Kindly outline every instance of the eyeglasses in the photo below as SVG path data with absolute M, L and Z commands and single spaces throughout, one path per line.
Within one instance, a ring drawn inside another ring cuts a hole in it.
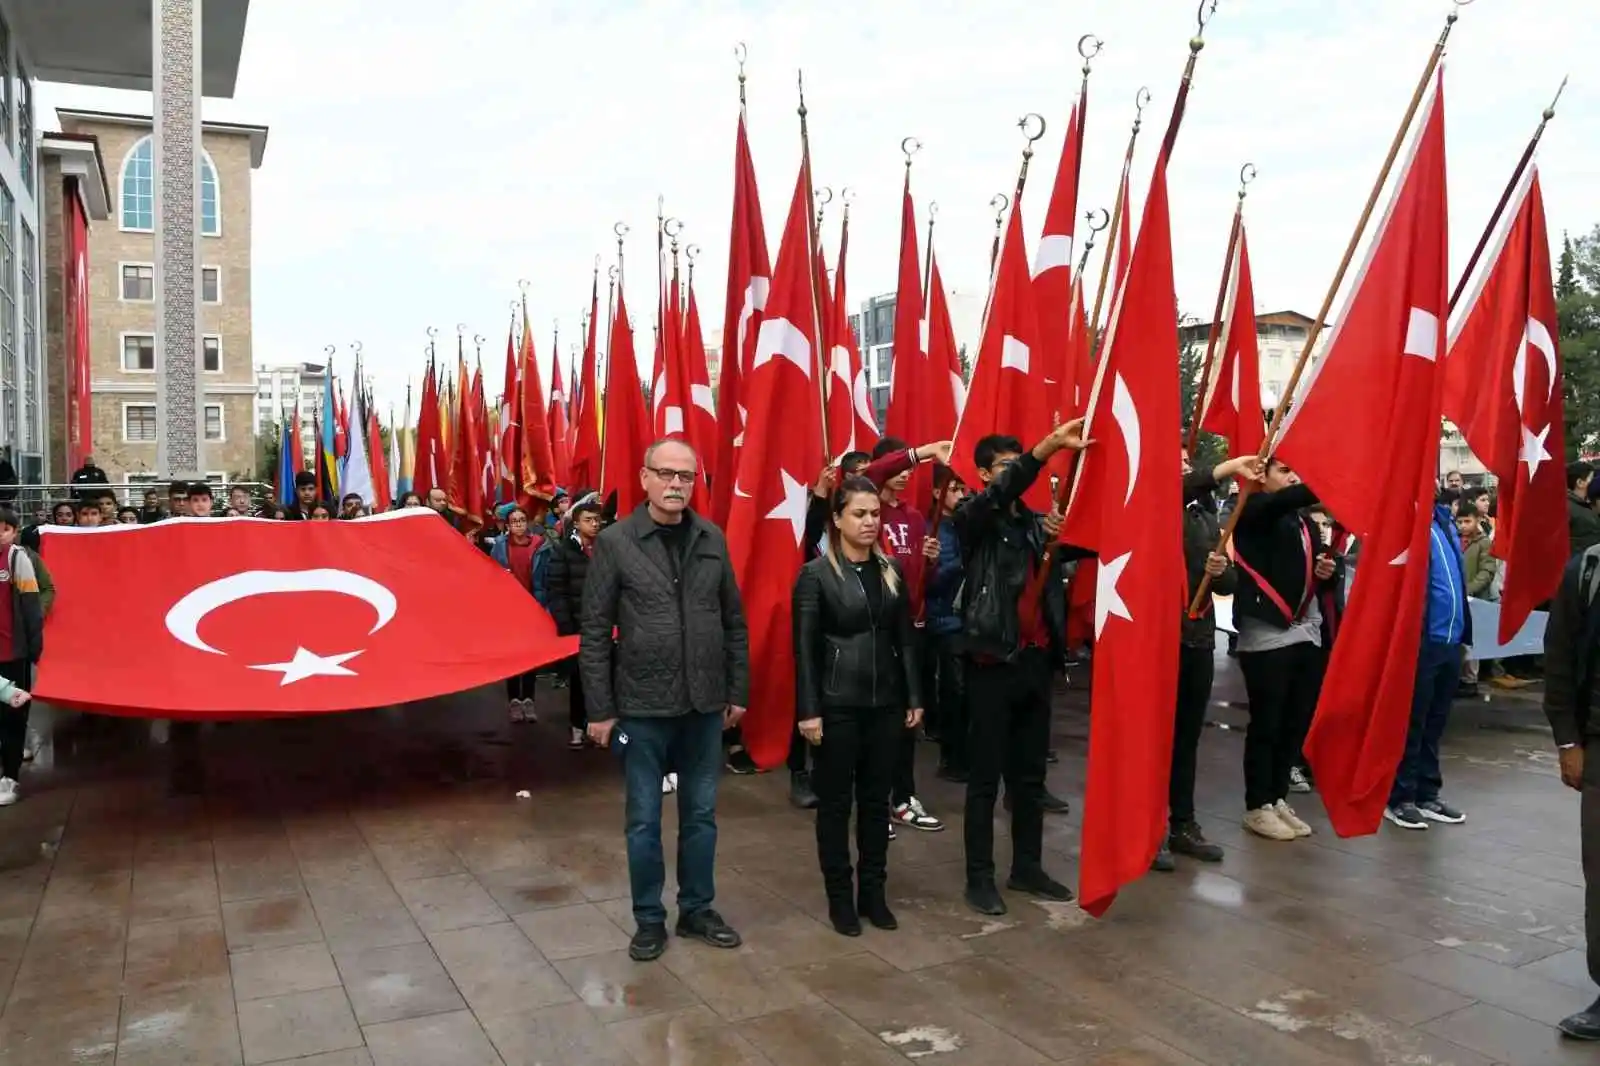
M 651 467 L 650 471 L 663 482 L 670 484 L 674 482 L 685 485 L 691 485 L 696 480 L 697 472 Z

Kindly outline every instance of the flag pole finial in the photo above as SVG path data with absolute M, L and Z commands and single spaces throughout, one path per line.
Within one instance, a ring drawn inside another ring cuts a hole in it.
M 1089 231 L 1081 253 L 1076 276 L 1081 277 L 1086 269 L 1089 254 L 1095 246 L 1097 234 L 1106 229 L 1110 223 L 1110 214 L 1105 208 L 1096 208 L 1085 212 L 1084 219 Z
M 900 143 L 900 148 L 905 157 L 905 166 L 908 172 L 911 167 L 913 156 L 919 152 L 923 146 L 922 142 L 915 136 L 906 136 Z
M 1209 22 L 1215 15 L 1218 0 L 1200 0 L 1196 14 L 1197 32 L 1188 44 L 1192 55 L 1197 55 L 1204 47 L 1204 32 Z M 1472 0 L 1466 0 L 1469 4 Z
M 746 106 L 746 76 L 745 67 L 748 56 L 748 51 L 746 43 L 742 41 L 736 43 L 734 51 L 737 65 L 737 76 L 740 106 L 742 114 Z
M 1105 42 L 1097 36 L 1091 33 L 1082 36 L 1079 40 L 1077 46 L 1077 51 L 1084 61 L 1082 73 L 1085 78 L 1089 76 L 1091 63 L 1103 49 Z
M 1248 162 L 1241 167 L 1239 174 L 1240 186 L 1236 197 L 1242 202 L 1246 198 L 1248 185 L 1254 181 L 1257 175 L 1257 170 L 1254 164 Z
M 480 363 L 481 361 L 481 351 L 486 339 L 482 334 L 474 334 L 472 339 L 475 346 L 475 354 Z
M 691 243 L 686 246 L 684 250 L 684 256 L 687 263 L 687 278 L 688 286 L 692 289 L 695 262 L 700 252 L 700 247 L 696 244 Z
M 1022 161 L 1014 193 L 1011 202 L 1016 205 L 1020 204 L 1036 142 L 1043 138 L 1047 129 L 1046 119 L 1040 113 L 1029 113 L 1018 119 L 1017 126 L 1025 138 L 1025 143 L 1022 155 Z
M 820 186 L 815 188 L 814 193 L 816 200 L 816 224 L 819 231 L 823 225 L 826 206 L 831 203 L 834 198 L 834 193 L 831 186 Z
M 1547 108 L 1542 113 L 1542 119 L 1546 124 L 1555 117 L 1557 105 L 1567 86 L 1569 80 L 1569 76 L 1564 76 L 1558 88 L 1554 97 Z

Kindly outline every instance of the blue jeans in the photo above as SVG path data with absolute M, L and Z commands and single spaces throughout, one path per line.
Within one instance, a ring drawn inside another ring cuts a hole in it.
M 665 924 L 666 913 L 662 900 L 666 872 L 661 838 L 662 782 L 669 767 L 678 773 L 679 828 L 677 857 L 679 919 L 710 907 L 714 898 L 714 869 L 717 833 L 715 807 L 722 757 L 722 715 L 692 713 L 672 718 L 622 718 L 618 725 L 629 739 L 622 752 L 626 797 L 625 807 L 627 851 L 634 917 L 639 926 Z
M 1462 645 L 1424 642 L 1420 649 L 1410 719 L 1404 752 L 1391 789 L 1389 803 L 1391 807 L 1406 803 L 1426 803 L 1437 799 L 1442 786 L 1439 747 L 1460 678 L 1463 650 Z

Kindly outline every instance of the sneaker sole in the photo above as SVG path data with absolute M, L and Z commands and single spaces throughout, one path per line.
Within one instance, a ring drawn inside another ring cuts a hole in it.
M 1418 809 L 1424 819 L 1442 824 L 1452 824 L 1450 825 L 1463 824 L 1466 820 L 1465 815 L 1453 818 L 1422 808 Z
M 1246 830 L 1259 838 L 1275 842 L 1290 842 L 1296 839 L 1291 830 L 1289 836 L 1283 836 L 1260 829 L 1244 824 L 1243 826 Z
M 1384 814 L 1385 819 L 1400 828 L 1410 831 L 1426 830 L 1428 827 L 1427 821 L 1423 821 L 1412 823 L 1403 821 L 1386 810 Z
M 919 824 L 913 820 L 903 820 L 892 816 L 891 821 L 895 826 L 908 828 L 926 832 L 942 832 L 946 827 L 941 821 L 931 825 Z

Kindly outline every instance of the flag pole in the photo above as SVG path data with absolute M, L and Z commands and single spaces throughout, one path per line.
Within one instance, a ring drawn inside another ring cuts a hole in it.
M 819 406 L 823 465 L 829 464 L 826 402 L 823 387 L 825 368 L 822 350 L 825 342 L 822 330 L 816 272 L 818 242 L 816 198 L 812 178 L 807 116 L 808 112 L 804 97 L 803 70 L 797 73 L 798 110 L 802 145 L 802 166 L 808 201 L 807 221 L 808 231 L 808 251 L 806 269 L 809 286 L 814 335 L 812 367 L 816 396 Z
M 933 247 L 934 227 L 938 211 L 938 201 L 930 201 L 927 210 L 928 219 L 923 284 L 924 305 L 923 310 L 923 323 L 931 323 L 931 303 Z M 937 525 L 938 515 L 936 511 L 934 520 Z M 993 261 L 991 262 L 991 273 L 993 270 Z M 925 358 L 927 353 L 923 352 Z
M 1100 331 L 1099 322 L 1112 265 L 1112 259 L 1119 236 L 1126 237 L 1121 231 L 1121 222 L 1127 185 L 1137 140 L 1142 127 L 1142 112 L 1152 97 L 1147 87 L 1141 87 L 1136 94 L 1136 114 L 1130 133 L 1110 216 L 1109 230 L 1092 312 L 1088 324 L 1090 349 L 1092 354 L 1098 344 Z
M 995 230 L 991 244 L 991 274 L 989 287 L 992 291 L 994 283 L 1006 214 L 1010 206 L 1010 198 L 1004 193 L 998 193 L 989 201 L 989 206 L 995 210 Z
M 1459 18 L 1459 9 L 1473 0 L 1455 0 L 1454 5 L 1432 50 L 1364 206 L 1317 315 L 1309 327 L 1306 340 L 1279 401 L 1259 453 L 1260 459 L 1268 459 L 1282 424 L 1335 299 L 1360 245 L 1362 237 L 1440 61 L 1452 29 Z M 1249 496 L 1254 491 L 1254 481 L 1241 482 L 1238 501 L 1222 531 L 1216 550 L 1219 554 L 1225 551 Z M 1189 617 L 1197 617 L 1210 589 L 1210 576 L 1205 575 L 1189 607 Z
M 1492 236 L 1497 228 L 1512 195 L 1531 161 L 1548 123 L 1555 116 L 1557 105 L 1568 83 L 1568 78 L 1564 77 L 1548 107 L 1542 113 L 1541 120 L 1518 162 L 1450 298 L 1449 308 L 1454 309 L 1473 275 L 1475 269 Z
M 623 275 L 623 253 L 624 239 L 629 229 L 626 223 L 618 221 L 614 227 L 617 244 L 617 263 L 607 271 L 610 278 L 608 301 L 608 325 L 606 355 L 607 365 L 607 381 L 609 381 L 609 364 L 611 359 L 615 313 L 615 296 Z M 608 440 L 608 435 L 604 433 L 604 421 L 602 417 L 599 423 L 601 448 L 599 470 L 596 476 L 596 488 L 602 491 Z M 596 387 L 608 404 L 611 400 L 606 390 L 601 390 L 597 381 Z
M 1256 177 L 1256 169 L 1252 163 L 1245 163 L 1240 171 L 1240 183 L 1235 211 L 1233 215 L 1214 313 L 1208 330 L 1207 347 L 1196 392 L 1195 404 L 1187 433 L 1186 450 L 1192 455 L 1197 445 L 1200 421 L 1208 393 L 1216 346 L 1221 334 L 1222 320 L 1227 297 L 1233 278 L 1233 267 L 1242 225 L 1242 208 L 1247 195 L 1247 187 Z M 1255 309 L 1247 307 L 1246 312 L 1253 317 Z
M 1001 249 L 1002 235 L 1008 210 L 1012 211 L 1019 210 L 1033 152 L 1033 145 L 1044 136 L 1046 129 L 1046 120 L 1037 113 L 1027 113 L 1015 124 L 1022 131 L 1025 141 L 1017 181 L 1013 193 L 1009 198 L 1003 193 L 998 193 L 990 200 L 990 206 L 996 209 L 995 224 L 996 228 L 991 248 L 991 273 L 983 318 L 986 327 L 997 277 L 998 259 Z M 1030 125 L 1037 120 L 1037 133 L 1029 133 Z

